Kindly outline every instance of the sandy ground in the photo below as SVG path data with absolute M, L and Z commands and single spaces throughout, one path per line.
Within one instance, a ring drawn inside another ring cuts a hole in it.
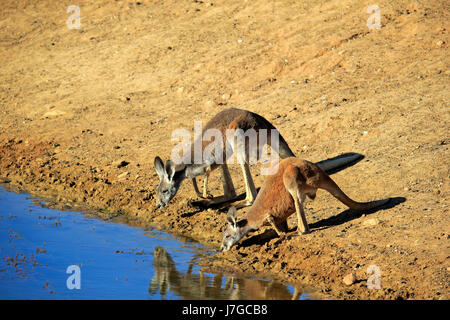
M 244 239 L 240 248 L 218 254 L 213 261 L 204 261 L 205 270 L 223 270 L 265 274 L 315 287 L 328 298 L 348 299 L 448 299 L 450 266 L 449 181 L 449 67 L 448 34 L 450 5 L 445 1 L 243 1 L 100 1 L 78 1 L 81 12 L 81 30 L 72 30 L 66 27 L 68 1 L 2 1 L 0 14 L 0 176 L 13 187 L 52 199 L 60 206 L 88 206 L 98 209 L 105 218 L 123 214 L 131 223 L 150 225 L 218 247 L 225 224 L 225 213 L 214 210 L 196 210 L 187 204 L 194 194 L 191 183 L 184 183 L 166 211 L 155 211 L 155 188 L 159 181 L 153 168 L 153 158 L 158 155 L 167 160 L 176 141 L 171 141 L 171 131 L 181 128 L 192 130 L 194 120 L 206 121 L 219 111 L 229 107 L 238 107 L 259 113 L 276 125 L 298 157 L 318 161 L 346 152 L 360 152 L 366 159 L 332 176 L 344 191 L 357 200 L 395 198 L 390 206 L 365 214 L 349 210 L 326 192 L 319 192 L 317 200 L 307 203 L 307 216 L 313 233 L 279 242 L 270 228 L 264 228 Z M 381 29 L 368 29 L 366 7 L 376 3 L 381 11 Z M 372 275 L 366 270 L 373 264 L 380 269 L 381 289 L 369 289 L 365 281 Z M 221 193 L 218 172 L 213 172 L 210 189 L 215 196 Z M 239 166 L 233 166 L 232 173 L 235 185 L 243 192 L 243 184 Z M 348 286 L 341 279 L 354 269 L 358 281 Z M 263 176 L 255 175 L 256 186 L 262 185 Z M 289 227 L 296 229 L 295 217 L 290 218 Z

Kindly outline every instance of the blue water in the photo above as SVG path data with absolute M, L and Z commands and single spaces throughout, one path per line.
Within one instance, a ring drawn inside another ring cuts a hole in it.
M 184 241 L 161 231 L 141 228 L 94 218 L 82 213 L 44 208 L 35 204 L 35 199 L 26 194 L 19 194 L 6 191 L 0 187 L 0 299 L 290 299 L 294 293 L 294 287 L 272 281 L 218 274 L 202 273 L 197 263 L 198 258 L 213 254 L 214 250 L 200 245 L 194 242 Z M 67 273 L 69 266 L 77 266 L 78 270 Z M 307 299 L 309 294 L 301 293 L 299 299 Z

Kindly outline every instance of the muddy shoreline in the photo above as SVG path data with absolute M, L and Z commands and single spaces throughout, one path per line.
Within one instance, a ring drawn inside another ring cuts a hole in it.
M 366 4 L 353 0 L 284 2 L 250 1 L 213 1 L 138 2 L 84 1 L 80 3 L 82 23 L 79 31 L 66 28 L 67 7 L 59 2 L 28 1 L 0 5 L 0 63 L 0 177 L 11 186 L 54 201 L 55 207 L 94 208 L 103 219 L 122 215 L 131 224 L 152 226 L 218 248 L 225 223 L 225 213 L 214 210 L 198 210 L 187 204 L 194 194 L 192 184 L 184 183 L 166 211 L 155 211 L 155 189 L 158 179 L 152 163 L 156 155 L 167 160 L 177 141 L 171 141 L 171 132 L 181 128 L 193 132 L 194 120 L 206 122 L 224 108 L 236 107 L 261 114 L 277 128 L 297 156 L 315 162 L 349 152 L 361 153 L 365 159 L 331 177 L 354 200 L 365 201 L 390 197 L 396 199 L 392 205 L 364 214 L 348 210 L 326 192 L 319 192 L 315 201 L 306 203 L 306 214 L 312 233 L 279 242 L 270 228 L 263 228 L 243 239 L 241 246 L 202 263 L 205 270 L 234 270 L 256 274 L 269 273 L 280 279 L 300 282 L 336 299 L 449 299 L 450 267 L 450 214 L 449 143 L 450 113 L 448 23 L 448 8 L 445 2 L 435 0 L 422 4 L 405 1 L 379 1 L 382 28 L 368 30 Z M 381 271 L 381 289 L 369 289 L 366 282 L 372 275 L 370 265 Z M 231 166 L 230 171 L 238 194 L 244 190 L 239 166 Z M 221 196 L 220 176 L 212 172 L 210 193 Z M 256 187 L 262 186 L 263 178 L 255 165 L 252 170 Z M 342 280 L 354 270 L 357 280 L 347 286 Z M 287 222 L 293 231 L 296 227 L 295 216 Z

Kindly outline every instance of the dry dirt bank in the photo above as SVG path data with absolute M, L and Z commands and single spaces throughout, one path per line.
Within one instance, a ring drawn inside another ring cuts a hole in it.
M 192 237 L 203 243 L 218 246 L 224 226 L 225 214 L 212 210 L 198 212 L 186 203 L 193 194 L 192 185 L 186 183 L 166 211 L 154 211 L 157 177 L 152 166 L 156 154 L 166 159 L 175 143 L 170 141 L 172 130 L 179 128 L 193 129 L 193 120 L 206 121 L 221 109 L 235 106 L 260 113 L 278 128 L 298 156 L 315 162 L 347 151 L 365 154 L 363 161 L 332 176 L 350 196 L 360 200 L 395 197 L 395 204 L 364 216 L 346 209 L 327 193 L 320 193 L 314 202 L 308 204 L 307 216 L 313 230 L 312 234 L 279 242 L 265 228 L 246 239 L 241 247 L 204 263 L 206 269 L 221 269 L 273 274 L 281 278 L 308 284 L 336 298 L 405 299 L 449 299 L 449 94 L 449 62 L 448 53 L 449 5 L 444 1 L 379 1 L 382 29 L 368 30 L 366 9 L 374 1 L 113 1 L 80 1 L 81 30 L 69 30 L 66 26 L 68 1 L 42 1 L 2 2 L 0 13 L 0 175 L 14 186 L 70 206 L 86 205 L 99 209 L 104 217 L 120 214 L 131 218 L 130 223 L 145 224 Z M 381 272 L 381 290 L 367 290 L 368 265 L 377 265 Z M 349 286 L 342 284 L 342 278 L 356 267 L 358 282 Z M 239 168 L 232 168 L 235 185 L 244 190 Z M 213 194 L 220 194 L 217 172 L 211 177 Z M 254 183 L 261 185 L 262 177 L 257 175 Z M 294 229 L 296 224 L 293 218 L 288 224 Z

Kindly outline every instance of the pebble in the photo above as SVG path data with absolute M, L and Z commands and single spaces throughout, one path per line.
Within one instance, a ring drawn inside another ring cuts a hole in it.
M 356 276 L 354 272 L 350 273 L 343 277 L 343 283 L 349 286 L 355 283 L 357 279 L 356 280 Z
M 374 226 L 380 223 L 380 220 L 376 218 L 370 218 L 372 219 L 368 219 L 363 222 L 363 225 L 366 226 Z
M 120 180 L 123 180 L 128 176 L 129 172 L 124 172 L 120 174 L 116 177 Z
M 42 117 L 45 118 L 55 117 L 66 114 L 66 112 L 58 110 L 51 110 L 53 111 L 49 111 L 45 113 L 44 113 Z

